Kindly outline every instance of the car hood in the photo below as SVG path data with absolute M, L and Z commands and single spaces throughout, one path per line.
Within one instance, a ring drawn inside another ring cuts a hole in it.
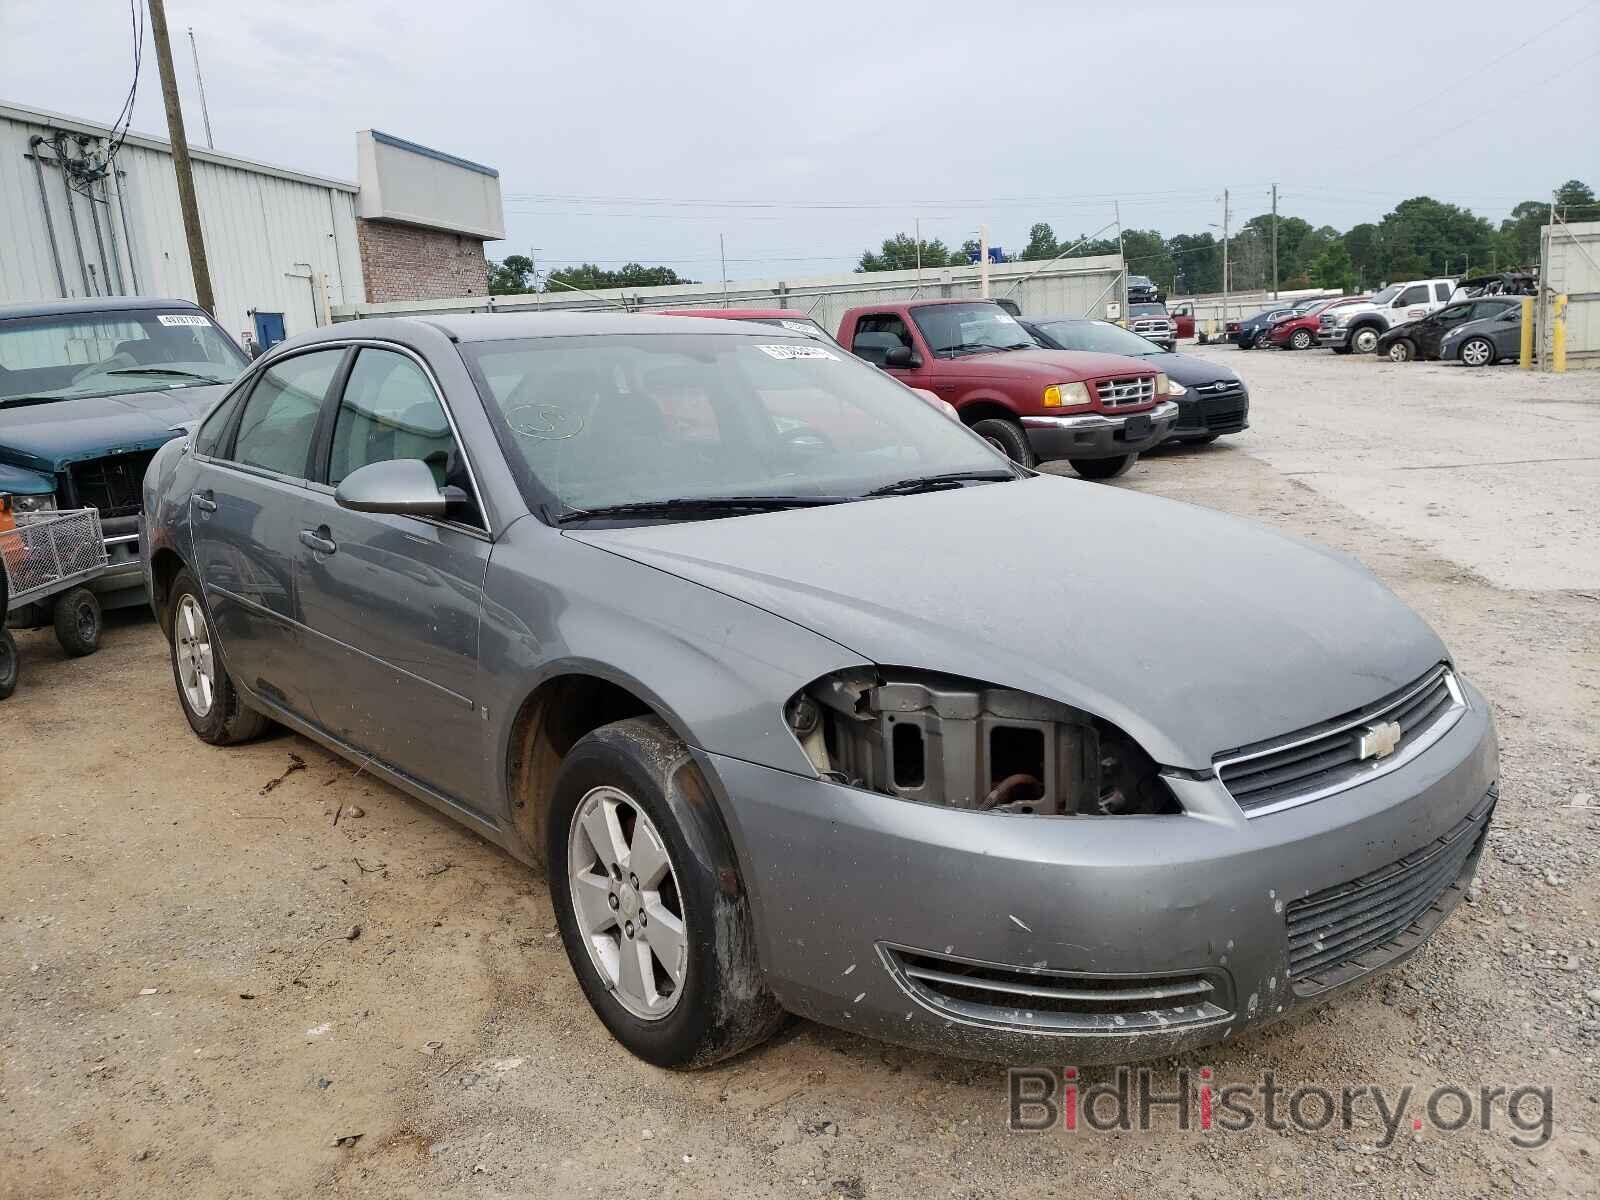
M 1225 366 L 1219 365 L 1201 357 L 1179 353 L 1157 353 L 1138 357 L 1138 361 L 1148 364 L 1154 369 L 1165 373 L 1174 381 L 1187 387 L 1207 384 L 1221 381 L 1238 382 L 1239 378 L 1236 372 Z
M 795 622 L 878 664 L 945 672 L 1049 697 L 1100 715 L 1124 729 L 1162 764 L 1204 770 L 1217 753 L 1300 729 L 1356 709 L 1406 685 L 1446 656 L 1428 625 L 1352 559 L 1214 511 L 1080 481 L 1043 475 L 1018 482 L 704 522 L 605 529 L 568 529 L 567 536 L 716 590 Z
M 59 472 L 74 462 L 116 454 L 155 448 L 171 438 L 179 427 L 199 419 L 226 389 L 226 385 L 198 385 L 190 387 L 133 392 L 110 396 L 85 397 L 0 407 L 0 461 L 45 472 Z
M 975 381 L 1015 377 L 1023 374 L 1045 383 L 1076 382 L 1132 373 L 1150 372 L 1156 369 L 1145 365 L 1142 359 L 1108 354 L 1040 348 L 969 355 L 940 363 L 940 375 L 945 378 Z

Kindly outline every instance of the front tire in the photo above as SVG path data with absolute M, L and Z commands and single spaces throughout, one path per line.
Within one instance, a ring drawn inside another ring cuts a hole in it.
M 1416 358 L 1416 351 L 1414 345 L 1407 339 L 1402 338 L 1391 344 L 1388 350 L 1388 357 L 1392 362 L 1401 363 L 1408 362 Z
M 174 578 L 170 591 L 171 616 L 170 657 L 180 705 L 194 733 L 211 745 L 229 745 L 251 740 L 264 732 L 271 722 L 264 715 L 247 706 L 231 680 L 213 637 L 198 583 L 185 568 Z
M 1374 352 L 1380 335 L 1376 329 L 1370 326 L 1364 326 L 1351 334 L 1350 341 L 1351 348 L 1355 353 L 1366 354 Z
M 1037 461 L 1023 429 L 1013 421 L 995 418 L 976 421 L 971 430 L 1015 462 L 1026 467 L 1033 467 Z
M 1127 472 L 1140 456 L 1136 453 L 1114 457 L 1093 459 L 1069 458 L 1069 463 L 1077 474 L 1087 480 L 1102 481 L 1115 478 Z
M 17 685 L 19 674 L 19 664 L 17 648 L 14 638 L 9 630 L 0 627 L 0 700 L 4 700 L 13 694 Z M 0 613 L 1 620 L 4 613 Z
M 1314 341 L 1310 332 L 1304 329 L 1295 331 L 1291 336 L 1290 344 L 1293 349 L 1300 351 L 1309 349 Z
M 70 657 L 82 657 L 92 654 L 98 649 L 102 630 L 102 608 L 95 594 L 82 586 L 70 590 L 55 600 L 52 621 L 57 640 L 64 652 Z
M 564 758 L 553 784 L 546 848 L 552 904 L 571 965 L 590 1004 L 612 1035 L 637 1057 L 661 1067 L 698 1069 L 761 1043 L 779 1028 L 786 1016 L 765 984 L 758 959 L 747 895 L 702 777 L 683 743 L 656 717 L 641 717 L 602 726 L 579 740 Z
M 1497 357 L 1493 343 L 1485 338 L 1476 337 L 1467 339 L 1462 345 L 1459 354 L 1460 360 L 1469 367 L 1482 367 L 1492 365 Z

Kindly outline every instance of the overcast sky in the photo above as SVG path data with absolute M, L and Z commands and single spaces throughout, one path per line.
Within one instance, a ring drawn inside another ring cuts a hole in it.
M 1059 235 L 1090 233 L 1111 221 L 1118 197 L 1125 225 L 1188 233 L 1222 221 L 1222 189 L 1231 188 L 1236 222 L 1267 209 L 1269 184 L 1280 183 L 1280 211 L 1346 229 L 1422 192 L 1499 220 L 1516 200 L 1542 196 L 1571 176 L 1600 188 L 1600 3 L 1366 3 L 940 3 L 541 3 L 276 0 L 270 4 L 169 0 L 168 11 L 190 140 L 205 143 L 186 30 L 196 30 L 218 150 L 353 180 L 356 130 L 372 126 L 500 169 L 509 239 L 487 247 L 491 258 L 538 248 L 539 263 L 664 261 L 696 279 L 718 277 L 718 233 L 725 235 L 730 278 L 795 277 L 850 268 L 864 248 L 920 219 L 924 236 L 958 244 L 987 222 L 992 243 L 1019 250 L 1033 221 L 1048 221 Z M 0 100 L 107 122 L 117 113 L 133 71 L 127 0 L 0 0 Z M 158 75 L 147 37 L 133 128 L 165 136 Z

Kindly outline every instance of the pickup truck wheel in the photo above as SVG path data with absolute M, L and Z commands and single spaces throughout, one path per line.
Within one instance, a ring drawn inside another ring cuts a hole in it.
M 1364 326 L 1353 333 L 1350 340 L 1351 346 L 1355 353 L 1366 354 L 1371 353 L 1375 350 L 1380 336 L 1377 330 L 1371 326 Z
M 229 745 L 253 739 L 270 727 L 269 718 L 247 706 L 232 682 L 214 639 L 197 581 L 187 570 L 181 570 L 172 582 L 170 594 L 172 608 L 170 654 L 179 701 L 187 720 L 196 735 L 211 745 Z
M 58 642 L 68 657 L 82 657 L 93 653 L 98 649 L 102 625 L 101 605 L 92 591 L 77 586 L 55 600 L 52 615 L 52 622 Z
M 0 700 L 7 698 L 14 692 L 18 681 L 19 669 L 17 647 L 13 636 L 9 630 L 0 627 Z
M 591 1006 L 613 1036 L 635 1055 L 658 1067 L 701 1068 L 760 1043 L 781 1027 L 785 1014 L 766 985 L 757 956 L 748 898 L 704 781 L 685 744 L 657 717 L 623 719 L 581 737 L 564 758 L 553 783 L 546 849 L 551 901 L 569 961 Z
M 1388 356 L 1391 361 L 1401 363 L 1410 361 L 1416 357 L 1415 347 L 1409 340 L 1402 338 L 1393 343 L 1388 350 Z
M 1136 453 L 1116 457 L 1092 459 L 1069 458 L 1069 463 L 1077 474 L 1086 479 L 1099 481 L 1108 480 L 1122 475 L 1132 467 L 1139 457 Z
M 996 418 L 979 420 L 971 427 L 973 431 L 1013 461 L 1028 468 L 1034 466 L 1037 460 L 1022 428 L 1012 421 Z
M 1313 343 L 1313 335 L 1307 330 L 1302 329 L 1294 332 L 1290 339 L 1290 346 L 1296 350 L 1305 350 L 1310 348 Z
M 1463 363 L 1472 367 L 1490 366 L 1495 361 L 1496 355 L 1494 345 L 1487 338 L 1473 337 L 1464 342 L 1460 349 L 1460 358 Z

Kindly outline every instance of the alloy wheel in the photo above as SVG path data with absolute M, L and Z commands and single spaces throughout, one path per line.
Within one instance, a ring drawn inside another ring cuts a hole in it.
M 576 808 L 568 832 L 568 877 L 575 919 L 591 962 L 615 998 L 630 1014 L 645 1020 L 661 1020 L 674 1010 L 682 994 L 688 957 L 686 923 L 677 877 L 664 839 L 640 804 L 615 786 L 598 786 L 586 794 Z
M 1461 352 L 1461 358 L 1468 366 L 1483 366 L 1489 363 L 1492 352 L 1489 343 L 1481 339 L 1472 339 L 1463 345 Z
M 185 594 L 180 598 L 174 622 L 174 653 L 185 702 L 196 717 L 205 717 L 210 711 L 216 696 L 216 672 L 215 657 L 205 614 L 193 596 Z

